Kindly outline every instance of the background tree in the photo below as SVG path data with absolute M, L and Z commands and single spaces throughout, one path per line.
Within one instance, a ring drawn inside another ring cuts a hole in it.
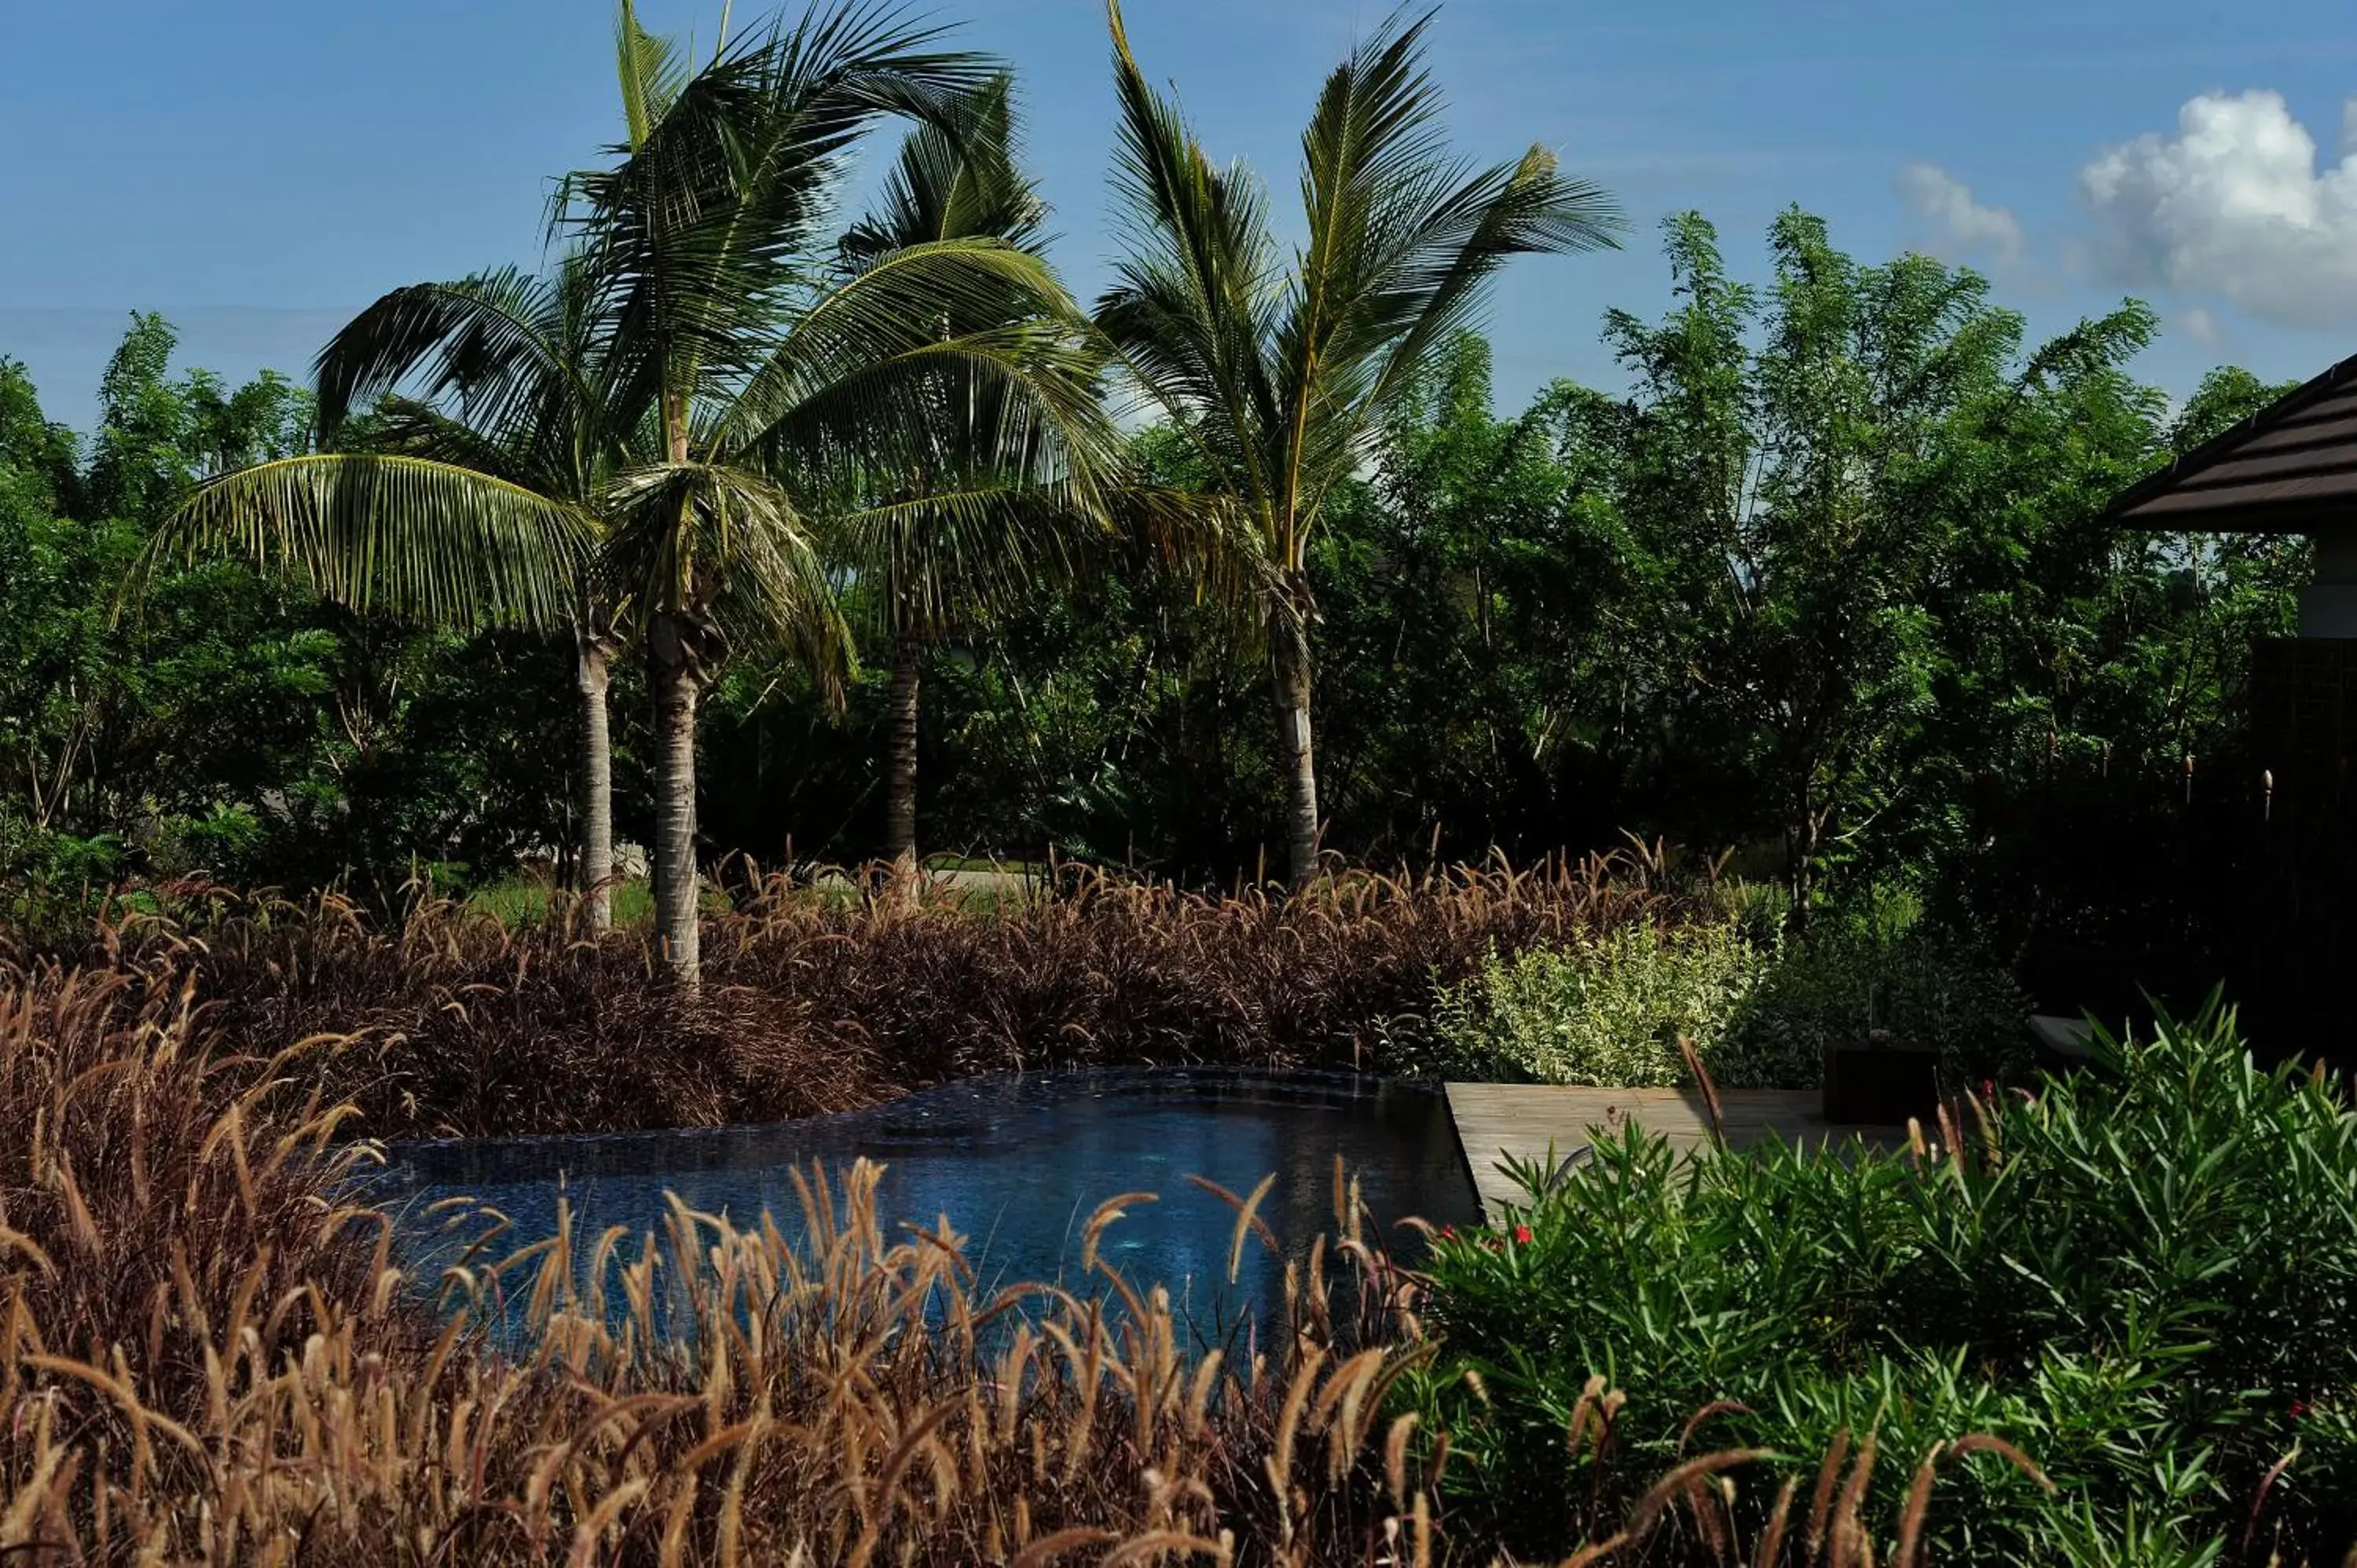
M 545 770 L 550 714 L 515 688 L 535 657 L 529 644 L 425 635 L 321 603 L 221 559 L 157 569 L 135 604 L 117 607 L 122 582 L 160 525 L 157 511 L 188 483 L 222 464 L 303 450 L 310 443 L 311 399 L 282 378 L 265 376 L 231 390 L 203 371 L 172 372 L 169 327 L 141 317 L 116 359 L 100 429 L 85 445 L 45 420 L 20 369 L 0 369 L 0 881 L 65 895 L 127 875 L 208 876 L 300 888 L 340 881 L 363 897 L 397 885 L 423 864 L 506 867 L 521 847 L 548 839 L 552 820 L 533 777 Z M 505 682 L 507 700 L 494 711 L 487 696 Z
M 2238 760 L 2251 639 L 2287 632 L 2308 553 L 2301 541 L 2120 533 L 2101 514 L 2127 481 L 2277 392 L 2238 371 L 2212 376 L 2181 409 L 2132 372 L 2154 318 L 2132 305 L 2034 345 L 1964 277 L 1912 259 L 1878 268 L 1841 260 L 1828 239 L 1794 291 L 1723 263 L 1678 270 L 1685 292 L 1664 319 L 1616 319 L 1614 343 L 1641 350 L 1625 393 L 1557 384 L 1513 415 L 1491 411 L 1479 340 L 1454 334 L 1394 402 L 1355 470 L 1330 488 L 1308 563 L 1324 654 L 1319 737 L 1333 843 L 1382 863 L 1507 847 L 1516 857 L 1612 843 L 1622 828 L 1708 849 L 1737 844 L 1748 875 L 1786 875 L 1787 714 L 1828 690 L 1850 704 L 1819 733 L 1848 737 L 1815 786 L 1832 807 L 1809 881 L 1820 905 L 1894 882 L 2084 987 L 2090 948 L 2160 955 L 2206 986 L 2236 940 L 2233 826 L 2256 813 L 2257 765 Z M 0 370 L 0 881 L 13 903 L 126 877 L 196 874 L 393 902 L 414 875 L 472 890 L 514 876 L 517 858 L 578 837 L 575 648 L 536 633 L 420 630 L 387 607 L 513 604 L 530 585 L 529 554 L 459 503 L 371 536 L 360 500 L 393 498 L 431 463 L 395 434 L 503 429 L 488 373 L 438 386 L 453 330 L 391 394 L 353 392 L 335 452 L 312 454 L 308 402 L 283 380 L 233 389 L 171 365 L 167 328 L 137 321 L 96 429 L 80 442 L 44 417 L 21 369 Z M 1254 874 L 1289 782 L 1265 719 L 1266 681 L 1236 663 L 1222 607 L 1115 550 L 1084 593 L 1034 593 L 963 625 L 926 663 L 921 809 L 939 841 L 1027 857 L 1055 850 L 1210 883 Z M 848 730 L 834 727 L 822 678 L 792 646 L 743 639 L 712 696 L 704 755 L 709 851 L 863 859 L 885 845 L 882 779 L 890 664 L 850 683 Z M 384 572 L 365 612 L 169 546 L 135 612 L 115 620 L 114 591 L 179 488 L 242 456 L 344 465 L 365 478 L 300 487 L 241 526 L 319 560 L 498 542 L 509 578 Z M 797 519 L 813 533 L 899 493 L 885 446 L 798 468 Z M 651 733 L 634 661 L 616 668 L 617 812 L 643 838 Z M 1137 434 L 1127 467 L 1156 489 L 1216 489 L 1199 434 L 1168 424 Z M 1773 657 L 1816 617 L 1857 615 L 1846 666 Z M 1810 574 L 1809 538 L 1849 539 L 1850 583 Z M 643 402 L 606 491 L 656 448 Z M 1738 570 L 1723 542 L 1740 526 L 1772 571 Z M 840 252 L 830 233 L 811 252 L 833 288 Z M 575 614 L 567 579 L 548 611 L 560 628 Z M 1856 653 L 1879 645 L 1911 687 Z M 1808 337 L 1811 312 L 1854 327 Z M 940 459 L 910 438 L 909 474 Z
M 355 405 L 373 404 L 361 438 L 370 448 L 428 459 L 529 489 L 576 518 L 593 540 L 603 540 L 613 525 L 605 512 L 611 476 L 632 464 L 647 435 L 605 402 L 615 383 L 597 356 L 592 294 L 578 259 L 567 257 L 546 280 L 508 272 L 396 291 L 357 318 L 323 350 L 317 366 L 324 428 L 337 433 Z M 576 882 L 587 923 L 594 933 L 610 929 L 615 870 L 609 693 L 619 640 L 611 596 L 584 569 L 569 596 L 574 688 L 583 706 Z M 395 392 L 424 371 L 423 399 L 411 400 Z
M 1985 282 L 1918 255 L 1864 269 L 1832 249 L 1820 221 L 1794 210 L 1770 231 L 1776 284 L 1765 298 L 1727 279 L 1712 228 L 1694 213 L 1668 224 L 1668 252 L 1679 306 L 1657 328 L 1615 312 L 1607 331 L 1638 391 L 1617 433 L 1619 501 L 1651 556 L 1667 564 L 1663 660 L 1651 673 L 1657 698 L 1687 748 L 1705 747 L 1735 761 L 1779 836 L 1792 920 L 1805 922 L 1828 858 L 1854 852 L 1858 835 L 1902 804 L 1945 653 L 1927 605 L 1946 573 L 1959 526 L 1953 479 L 1971 465 L 1969 413 L 2005 386 L 2006 360 L 2018 343 L 2018 318 L 1986 306 Z
M 1311 722 L 1313 596 L 1307 562 L 1327 499 L 1359 466 L 1419 368 L 1479 312 L 1488 282 L 1509 257 L 1609 244 L 1616 214 L 1599 189 L 1560 175 L 1553 154 L 1534 145 L 1517 161 L 1475 168 L 1449 156 L 1437 126 L 1442 99 L 1420 59 L 1428 18 L 1382 25 L 1329 75 L 1303 138 L 1304 242 L 1289 266 L 1282 263 L 1263 193 L 1243 169 L 1217 170 L 1168 98 L 1151 87 L 1133 57 L 1116 4 L 1109 5 L 1122 123 L 1114 176 L 1136 242 L 1100 304 L 1097 317 L 1141 385 L 1200 451 L 1205 478 L 1230 514 L 1229 550 L 1248 567 L 1271 663 L 1287 782 L 1286 856 L 1297 886 L 1315 875 L 1320 825 Z
M 1389 423 L 1366 482 L 1339 487 L 1310 562 L 1325 649 L 1322 791 L 1334 836 L 1372 857 L 1485 856 L 1493 845 L 1523 858 L 1576 843 L 1607 843 L 1631 803 L 1619 759 L 1634 749 L 1622 676 L 1649 654 L 1652 630 L 1637 637 L 1629 614 L 1645 604 L 1612 508 L 1588 485 L 1585 424 L 1590 395 L 1565 384 L 1546 390 L 1513 419 L 1494 413 L 1489 344 L 1460 332 L 1412 383 Z
M 775 642 L 831 679 L 843 644 L 809 521 L 877 472 L 917 469 L 939 414 L 935 383 L 952 369 L 1039 429 L 1065 459 L 1068 482 L 1104 436 L 1077 311 L 1039 258 L 995 240 L 956 238 L 901 248 L 851 274 L 823 269 L 822 227 L 842 154 L 883 113 L 912 110 L 961 124 L 992 79 L 972 57 L 931 52 L 932 35 L 855 6 L 740 36 L 692 77 L 674 45 L 644 33 L 625 3 L 617 38 L 628 137 L 614 165 L 568 178 L 552 221 L 576 241 L 553 286 L 507 275 L 389 300 L 346 332 L 323 362 L 335 402 L 392 386 L 422 366 L 457 418 L 422 401 L 385 411 L 394 452 L 371 451 L 246 470 L 210 483 L 177 513 L 170 548 L 227 543 L 256 558 L 299 564 L 325 592 L 440 623 L 510 618 L 542 627 L 592 623 L 584 607 L 613 604 L 640 629 L 654 701 L 657 800 L 653 852 L 657 932 L 677 974 L 693 984 L 698 967 L 694 707 L 730 639 Z
M 882 473 L 920 474 L 936 440 L 940 376 L 953 371 L 1038 427 L 1059 450 L 1076 494 L 1089 489 L 1088 462 L 1109 440 L 1076 310 L 1040 257 L 992 238 L 953 237 L 902 247 L 850 274 L 821 267 L 825 218 L 844 153 L 887 112 L 959 126 L 996 75 L 980 57 L 935 51 L 938 33 L 852 5 L 742 38 L 690 78 L 675 48 L 639 29 L 625 3 L 621 50 L 629 137 L 617 163 L 567 177 L 555 221 L 579 237 L 597 287 L 607 354 L 623 385 L 619 406 L 643 410 L 661 435 L 654 461 L 620 476 L 603 568 L 642 624 L 656 716 L 657 793 L 653 873 L 658 932 L 676 972 L 692 983 L 698 967 L 694 729 L 695 701 L 735 634 L 785 638 L 821 667 L 835 659 L 836 619 L 805 519 Z
M 991 618 L 1033 593 L 1069 582 L 1075 558 L 1102 526 L 1085 497 L 1071 493 L 1060 443 L 1001 382 L 952 361 L 914 392 L 931 405 L 922 454 L 908 471 L 877 476 L 895 492 L 877 497 L 842 534 L 843 552 L 857 590 L 889 646 L 891 680 L 886 718 L 884 852 L 914 891 L 920 691 L 925 657 L 934 643 Z M 908 136 L 873 212 L 844 236 L 841 263 L 855 277 L 918 248 L 952 241 L 991 240 L 1035 255 L 1042 253 L 1047 206 L 1020 164 L 1010 81 L 1003 76 L 979 92 L 956 124 L 927 124 Z M 942 336 L 1018 328 L 1038 305 L 1025 289 L 1009 287 L 994 298 L 983 290 L 941 318 Z

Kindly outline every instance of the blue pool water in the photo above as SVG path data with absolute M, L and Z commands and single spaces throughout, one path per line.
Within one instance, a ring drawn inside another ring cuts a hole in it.
M 500 1210 L 513 1225 L 500 1240 L 502 1252 L 553 1234 L 559 1192 L 572 1204 L 576 1237 L 593 1237 L 608 1225 L 660 1230 L 671 1191 L 693 1208 L 750 1227 L 768 1212 L 791 1237 L 802 1224 L 791 1171 L 820 1161 L 833 1175 L 861 1155 L 886 1165 L 878 1197 L 884 1224 L 933 1227 L 943 1214 L 969 1240 L 967 1254 L 985 1287 L 1038 1279 L 1080 1285 L 1080 1234 L 1096 1205 L 1125 1191 L 1156 1192 L 1104 1234 L 1100 1248 L 1137 1285 L 1164 1284 L 1204 1341 L 1222 1337 L 1247 1313 L 1271 1323 L 1282 1305 L 1283 1261 L 1252 1241 L 1234 1285 L 1226 1277 L 1235 1210 L 1185 1178 L 1199 1175 L 1243 1196 L 1273 1172 L 1277 1179 L 1259 1212 L 1292 1257 L 1333 1226 L 1334 1165 L 1340 1155 L 1397 1256 L 1421 1251 L 1400 1219 L 1464 1226 L 1479 1219 L 1478 1199 L 1442 1094 L 1434 1087 L 1340 1075 L 1164 1069 L 1095 1070 L 966 1080 L 849 1115 L 767 1125 L 579 1137 L 523 1137 L 391 1144 L 377 1198 L 396 1215 L 397 1249 L 415 1277 L 428 1277 L 456 1246 L 428 1205 L 462 1195 Z

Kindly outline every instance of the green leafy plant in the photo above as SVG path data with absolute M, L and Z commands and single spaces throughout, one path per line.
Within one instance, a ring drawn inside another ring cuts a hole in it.
M 1960 1432 L 1989 1433 L 2036 1463 L 2056 1491 L 1993 1450 L 1943 1459 L 1939 1561 L 2195 1561 L 2259 1541 L 2287 1563 L 2338 1561 L 2357 1528 L 2348 1413 L 2357 1400 L 2357 1123 L 2334 1077 L 2252 1063 L 2229 1013 L 2215 1004 L 2187 1022 L 2163 1017 L 2150 1040 L 2097 1036 L 2093 1070 L 1970 1107 L 1952 1146 L 1825 1156 L 1791 1146 L 1685 1162 L 1636 1132 L 1598 1146 L 1587 1170 L 1551 1187 L 1528 1172 L 1534 1199 L 1495 1235 L 1447 1237 L 1437 1245 L 1426 1315 L 1443 1348 L 1414 1390 L 1427 1426 L 1448 1429 L 1461 1508 L 1490 1511 L 1518 1552 L 1559 1547 L 1549 1522 L 1592 1507 L 1596 1476 L 1565 1445 L 1563 1420 L 1595 1376 L 1628 1391 L 1618 1435 L 1637 1472 L 1697 1441 L 1694 1412 L 1711 1411 L 1700 1442 L 1813 1455 L 1873 1433 L 1889 1463 L 1871 1478 L 1872 1517 L 1889 1518 L 1916 1464 Z M 1742 1494 L 1759 1509 L 1775 1491 L 1753 1479 Z
M 1715 1081 L 1727 1088 L 1811 1087 L 1819 1081 L 1829 1049 L 1883 1038 L 1937 1048 L 1953 1080 L 1974 1083 L 2008 1069 L 2019 1053 L 2026 1002 L 2007 974 L 1970 944 L 1924 924 L 1911 901 L 1883 897 L 1849 918 L 1820 921 L 1806 938 L 1786 939 L 1739 899 L 1723 919 L 1676 926 L 1634 925 L 1579 935 L 1572 943 L 1491 960 L 1465 980 L 1439 989 L 1429 1047 L 1394 1054 L 1394 1067 L 1450 1076 L 1628 1088 L 1676 1086 L 1691 1079 L 1677 1042 L 1689 1040 Z
M 1774 1084 L 1809 1077 L 1807 1064 L 1758 1058 L 1729 1031 L 1770 972 L 1774 956 L 1731 924 L 1715 922 L 1668 928 L 1637 924 L 1580 936 L 1567 947 L 1534 949 L 1510 958 L 1492 956 L 1475 975 L 1440 989 L 1435 1010 L 1433 1053 L 1422 1065 L 1448 1076 L 1625 1087 L 1667 1087 L 1688 1077 L 1676 1042 L 1689 1038 L 1717 1080 L 1730 1087 Z
M 1970 937 L 1941 929 L 1921 918 L 1919 905 L 1904 896 L 1878 892 L 1844 918 L 1819 919 L 1806 937 L 1787 943 L 1732 1029 L 1760 1059 L 1795 1064 L 1820 1063 L 1830 1049 L 1878 1040 L 1932 1048 L 1953 1082 L 1974 1083 L 2018 1068 L 2028 1001 L 2006 970 L 1982 954 Z

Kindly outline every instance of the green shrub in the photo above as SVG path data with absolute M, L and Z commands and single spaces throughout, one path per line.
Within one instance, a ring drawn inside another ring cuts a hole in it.
M 2021 1048 L 2026 1002 L 2005 971 L 1920 919 L 1912 902 L 1885 897 L 1849 918 L 1822 924 L 1804 939 L 1788 941 L 1763 928 L 1755 908 L 1735 903 L 1722 920 L 1672 927 L 1636 925 L 1496 961 L 1437 995 L 1430 1046 L 1420 1054 L 1396 1052 L 1393 1067 L 1455 1077 L 1630 1088 L 1674 1086 L 1689 1079 L 1677 1038 L 1690 1038 L 1715 1081 L 1726 1088 L 1808 1088 L 1819 1083 L 1827 1050 L 1879 1036 L 1934 1047 L 1955 1081 L 1975 1082 L 2012 1067 Z
M 1757 1058 L 1818 1064 L 1829 1049 L 1878 1036 L 1937 1049 L 1953 1080 L 1972 1083 L 2019 1065 L 2028 1001 L 2007 971 L 1981 955 L 1973 942 L 1925 922 L 1912 899 L 1885 894 L 1845 918 L 1821 921 L 1804 939 L 1787 944 L 1732 1028 Z
M 1550 1529 L 1609 1478 L 1566 1444 L 1564 1423 L 1592 1375 L 1626 1392 L 1614 1436 L 1619 1474 L 1642 1477 L 1677 1456 L 1694 1413 L 1724 1401 L 1692 1443 L 1817 1456 L 1843 1432 L 1878 1434 L 1869 1519 L 1895 1523 L 1914 1468 L 1934 1444 L 1984 1432 L 2019 1445 L 2056 1483 L 2050 1496 L 1996 1454 L 1951 1455 L 1941 1467 L 1932 1561 L 2171 1561 L 2258 1523 L 2259 1560 L 2340 1562 L 2357 1521 L 2357 1125 L 2336 1082 L 2290 1069 L 2259 1071 L 2215 1006 L 2188 1025 L 2164 1020 L 2151 1041 L 2097 1040 L 2094 1069 L 1990 1107 L 1959 1157 L 1856 1151 L 1835 1159 L 1787 1147 L 1683 1162 L 1634 1130 L 1490 1236 L 1446 1238 L 1436 1246 L 1426 1316 L 1440 1348 L 1415 1391 L 1425 1430 L 1449 1432 L 1458 1507 L 1489 1516 L 1524 1556 L 1560 1550 Z M 1760 1511 L 1781 1478 L 1774 1465 L 1742 1479 L 1740 1508 Z
M 1681 1036 L 1691 1038 L 1717 1081 L 1729 1087 L 1785 1083 L 1803 1070 L 1800 1064 L 1759 1057 L 1729 1034 L 1752 993 L 1768 975 L 1773 957 L 1729 922 L 1667 928 L 1641 923 L 1578 939 L 1569 947 L 1530 950 L 1507 961 L 1493 958 L 1466 982 L 1440 989 L 1435 1008 L 1436 1068 L 1441 1075 L 1625 1087 L 1666 1087 L 1688 1077 L 1676 1044 Z

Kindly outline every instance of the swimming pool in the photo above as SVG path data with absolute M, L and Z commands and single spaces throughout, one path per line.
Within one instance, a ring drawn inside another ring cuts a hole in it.
M 463 1195 L 497 1209 L 511 1222 L 500 1249 L 522 1247 L 554 1233 L 559 1194 L 570 1203 L 576 1237 L 619 1224 L 636 1233 L 662 1228 L 666 1194 L 747 1228 L 771 1215 L 791 1238 L 802 1224 L 791 1173 L 816 1161 L 833 1172 L 863 1156 L 887 1167 L 877 1195 L 884 1224 L 933 1227 L 943 1215 L 968 1239 L 967 1254 L 984 1288 L 1035 1279 L 1080 1285 L 1080 1232 L 1101 1201 L 1128 1191 L 1157 1193 L 1105 1232 L 1100 1250 L 1135 1283 L 1166 1285 L 1185 1323 L 1208 1343 L 1249 1313 L 1268 1323 L 1282 1304 L 1284 1259 L 1249 1244 L 1233 1285 L 1227 1277 L 1235 1209 L 1186 1178 L 1199 1176 L 1243 1196 L 1271 1174 L 1277 1178 L 1258 1211 L 1289 1257 L 1303 1256 L 1317 1235 L 1331 1230 L 1338 1155 L 1394 1251 L 1413 1257 L 1419 1250 L 1402 1219 L 1462 1226 L 1479 1220 L 1479 1201 L 1444 1099 L 1437 1087 L 1339 1074 L 1283 1074 L 1211 1069 L 1120 1069 L 962 1080 L 848 1115 L 764 1125 L 591 1136 L 538 1136 L 389 1144 L 375 1198 L 395 1215 L 396 1250 L 414 1277 L 428 1278 L 457 1245 L 428 1207 Z

